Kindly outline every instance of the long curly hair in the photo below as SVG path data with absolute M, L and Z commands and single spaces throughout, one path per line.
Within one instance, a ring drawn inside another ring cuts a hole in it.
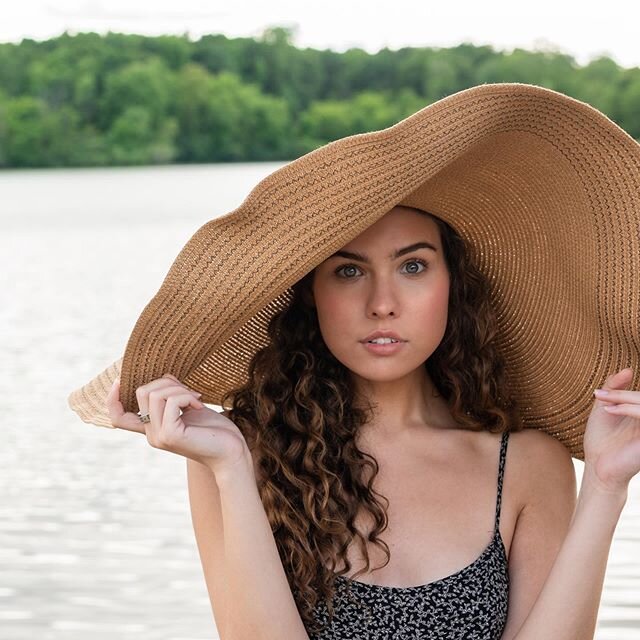
M 354 539 L 360 547 L 366 564 L 353 578 L 370 570 L 367 540 L 385 551 L 387 565 L 391 555 L 387 544 L 378 537 L 386 528 L 388 500 L 371 487 L 379 469 L 375 457 L 358 449 L 356 438 L 359 428 L 373 417 L 373 406 L 357 397 L 349 370 L 333 356 L 323 341 L 315 309 L 310 302 L 313 270 L 292 286 L 293 295 L 288 306 L 272 317 L 268 328 L 269 344 L 253 356 L 245 385 L 228 391 L 221 404 L 232 407 L 228 415 L 241 431 L 257 463 L 259 492 L 300 614 L 307 629 L 315 632 L 323 628 L 314 612 L 320 600 L 331 619 L 337 565 L 344 564 L 340 576 L 352 570 L 345 553 Z M 453 418 L 464 429 L 497 433 L 523 429 L 517 405 L 510 393 L 502 359 L 494 346 L 497 324 L 489 296 L 489 282 L 471 261 L 466 243 L 450 225 L 427 211 L 415 209 L 437 222 L 450 279 L 448 318 L 443 340 L 424 364 L 440 395 L 447 401 Z M 373 518 L 371 532 L 358 531 L 355 522 L 360 509 Z

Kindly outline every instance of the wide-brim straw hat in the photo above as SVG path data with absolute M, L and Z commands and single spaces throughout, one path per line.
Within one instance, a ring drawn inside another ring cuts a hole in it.
M 259 181 L 238 208 L 201 226 L 181 249 L 159 289 L 139 315 L 122 356 L 67 398 L 70 406 L 84 422 L 111 427 L 104 400 L 116 376 L 121 378 L 120 394 L 125 410 L 137 412 L 136 388 L 169 372 L 202 395 L 201 401 L 220 406 L 224 392 L 245 382 L 249 363 L 255 351 L 267 344 L 266 323 L 292 298 L 290 286 L 400 203 L 423 209 L 445 220 L 469 243 L 473 260 L 489 280 L 500 331 L 495 344 L 505 359 L 506 370 L 526 428 L 541 429 L 560 440 L 577 459 L 584 460 L 583 433 L 594 399 L 592 390 L 603 385 L 609 375 L 629 365 L 634 370 L 633 388 L 638 386 L 640 339 L 640 145 L 620 127 L 591 105 L 550 89 L 519 82 L 478 85 L 442 98 L 388 128 L 341 138 L 299 157 Z

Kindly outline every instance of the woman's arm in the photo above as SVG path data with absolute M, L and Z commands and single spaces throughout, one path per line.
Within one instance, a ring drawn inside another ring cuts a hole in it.
M 219 637 L 225 638 L 224 628 L 226 588 L 226 572 L 225 568 L 223 526 L 220 502 L 220 496 L 214 473 L 205 465 L 187 457 L 187 480 L 191 517 L 197 546 L 216 627 Z
M 283 640 L 309 640 L 296 606 L 258 490 L 251 456 L 248 452 L 242 463 L 224 475 L 218 474 L 206 482 L 206 488 L 216 494 L 205 500 L 202 483 L 205 479 L 200 471 L 201 484 L 197 483 L 195 475 L 190 476 L 189 488 L 194 514 L 194 526 L 204 572 L 221 640 Z M 207 538 L 213 533 L 207 530 L 214 520 L 224 523 L 217 539 L 223 546 L 223 553 L 214 553 Z M 224 588 L 218 589 L 219 582 L 213 577 L 217 572 L 224 574 Z M 208 517 L 201 509 L 219 509 L 219 515 Z
M 584 472 L 576 507 L 568 532 L 545 583 L 528 616 L 513 640 L 539 640 L 544 637 L 556 640 L 592 640 L 594 636 L 609 551 L 616 526 L 627 498 L 627 491 L 608 492 L 595 478 L 591 470 L 587 466 Z

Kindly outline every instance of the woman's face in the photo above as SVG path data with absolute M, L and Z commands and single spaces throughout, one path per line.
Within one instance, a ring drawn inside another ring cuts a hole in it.
M 355 374 L 372 381 L 390 381 L 405 376 L 420 367 L 439 345 L 446 330 L 449 289 L 449 275 L 442 249 L 438 226 L 431 218 L 414 210 L 397 206 L 315 269 L 312 290 L 322 336 L 328 348 L 339 361 Z M 403 342 L 395 347 L 367 347 L 365 338 L 378 329 L 396 332 Z

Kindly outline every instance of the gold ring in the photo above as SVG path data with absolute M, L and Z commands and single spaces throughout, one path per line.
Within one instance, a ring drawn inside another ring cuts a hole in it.
M 142 423 L 149 423 L 150 421 L 150 419 L 149 414 L 141 414 L 139 411 L 138 414 L 139 418 Z

